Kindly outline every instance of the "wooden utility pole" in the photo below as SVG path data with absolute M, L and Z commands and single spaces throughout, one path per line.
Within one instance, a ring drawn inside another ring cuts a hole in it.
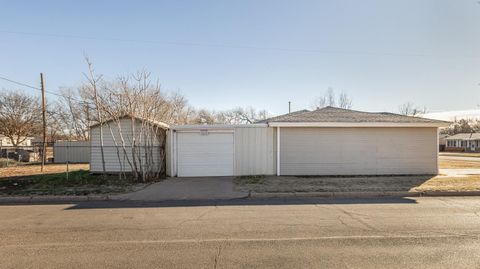
M 40 73 L 41 86 L 42 98 L 42 110 L 43 130 L 43 134 L 42 153 L 42 157 L 41 172 L 45 171 L 44 170 L 44 166 L 46 161 L 46 113 L 46 106 L 45 93 L 44 82 L 43 73 Z

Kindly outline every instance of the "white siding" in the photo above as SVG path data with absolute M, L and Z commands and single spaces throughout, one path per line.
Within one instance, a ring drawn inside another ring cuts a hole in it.
M 90 141 L 57 141 L 54 145 L 54 163 L 66 163 L 68 159 L 69 163 L 90 163 Z
M 437 174 L 437 128 L 312 128 L 281 128 L 280 135 L 280 169 L 281 175 L 369 175 L 392 174 Z
M 275 139 L 274 141 L 275 133 L 274 128 L 262 127 L 250 127 L 248 128 L 235 128 L 235 175 L 268 175 L 275 174 L 276 165 L 275 156 L 276 152 Z
M 120 129 L 116 122 L 110 122 L 103 125 L 104 148 L 103 148 L 106 167 L 106 172 L 127 172 L 132 171 L 131 165 L 133 165 L 132 150 L 131 146 L 133 139 L 133 125 L 130 118 L 120 119 Z M 90 172 L 103 172 L 101 153 L 100 132 L 100 126 L 97 125 L 91 129 L 91 145 Z M 140 154 L 136 156 L 142 156 L 141 163 L 137 161 L 137 165 L 144 165 L 147 161 L 152 165 L 159 165 L 161 160 L 161 145 L 157 140 L 154 147 L 139 147 Z M 145 154 L 145 149 L 149 151 L 152 157 L 147 160 L 144 156 Z M 141 127 L 141 122 L 136 121 L 135 125 L 136 133 Z M 122 136 L 124 142 L 127 154 L 124 153 L 122 145 Z
M 171 130 L 168 130 L 166 133 L 166 142 L 165 146 L 166 158 L 166 175 L 168 176 L 172 176 L 171 165 L 172 167 L 172 149 L 171 144 L 172 134 Z

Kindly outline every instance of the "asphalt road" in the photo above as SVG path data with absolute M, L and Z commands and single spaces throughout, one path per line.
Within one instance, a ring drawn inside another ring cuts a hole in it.
M 430 197 L 416 199 L 410 198 L 335 200 L 280 200 L 213 203 L 143 203 L 102 202 L 78 204 L 29 205 L 0 205 L 0 268 L 348 268 L 480 268 L 480 197 L 458 197 L 442 198 Z

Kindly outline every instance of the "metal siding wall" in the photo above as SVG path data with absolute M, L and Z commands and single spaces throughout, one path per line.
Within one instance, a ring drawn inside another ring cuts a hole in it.
M 66 163 L 68 159 L 69 163 L 90 163 L 90 141 L 57 141 L 54 145 L 54 163 Z
M 235 128 L 235 175 L 268 175 L 275 174 L 274 143 L 274 128 L 264 127 L 254 127 L 242 128 Z
M 437 174 L 437 128 L 281 128 L 280 162 L 282 175 L 370 175 L 393 174 Z
M 132 170 L 128 161 L 128 160 L 132 161 L 132 155 L 130 149 L 133 135 L 132 128 L 132 122 L 129 118 L 120 120 L 120 126 L 127 150 L 127 154 L 124 154 L 119 129 L 117 123 L 113 122 L 108 123 L 111 125 L 103 125 L 104 141 L 104 155 L 107 172 L 129 172 Z M 90 171 L 93 172 L 103 172 L 100 141 L 100 127 L 97 126 L 91 129 L 91 138 Z M 152 156 L 152 160 L 156 166 L 160 164 L 160 153 L 154 149 Z M 141 122 L 136 122 L 137 132 L 141 127 Z M 114 137 L 115 139 L 118 146 L 115 145 Z M 139 156 L 144 156 L 141 152 Z

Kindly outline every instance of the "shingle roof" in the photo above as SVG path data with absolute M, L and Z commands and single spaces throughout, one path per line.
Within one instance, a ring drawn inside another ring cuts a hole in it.
M 450 136 L 445 139 L 449 140 L 480 140 L 480 133 L 460 133 L 458 134 L 457 134 Z
M 261 122 L 269 123 L 274 122 L 321 122 L 364 123 L 380 122 L 385 123 L 440 123 L 444 124 L 449 122 L 424 118 L 408 116 L 385 112 L 377 112 L 379 113 L 357 111 L 353 110 L 333 107 L 328 106 L 323 108 L 317 109 L 313 111 L 303 110 L 270 118 Z

